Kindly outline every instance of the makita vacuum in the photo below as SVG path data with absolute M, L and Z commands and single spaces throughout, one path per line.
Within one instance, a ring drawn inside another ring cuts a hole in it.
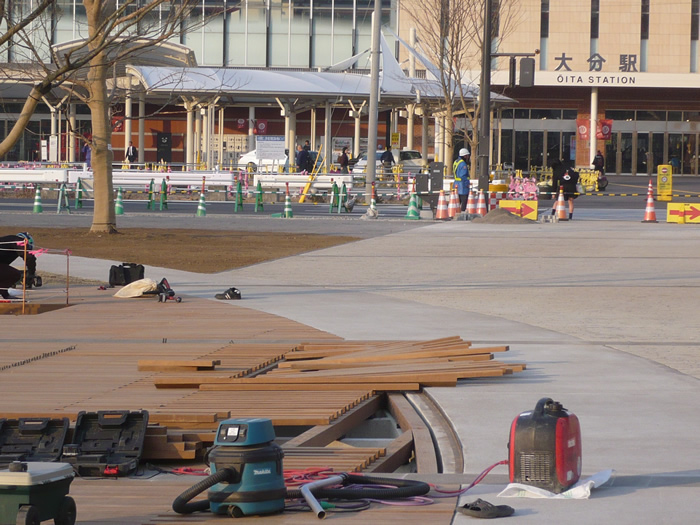
M 370 477 L 359 474 L 343 473 L 308 483 L 299 489 L 286 490 L 282 464 L 283 453 L 281 448 L 274 443 L 274 429 L 269 419 L 255 418 L 242 418 L 222 421 L 219 426 L 213 448 L 208 454 L 212 475 L 184 492 L 174 500 L 172 507 L 175 512 L 182 514 L 205 511 L 237 517 L 277 513 L 285 509 L 285 498 L 306 500 L 308 507 L 319 518 L 324 518 L 327 512 L 317 500 L 326 498 L 353 500 L 370 498 L 384 500 L 406 498 L 428 494 L 430 485 L 419 481 Z M 192 499 L 208 489 L 208 499 L 190 503 Z
M 205 510 L 234 517 L 277 513 L 284 509 L 286 490 L 284 480 L 282 463 L 283 453 L 281 448 L 273 442 L 275 438 L 273 425 L 269 419 L 255 418 L 241 418 L 222 421 L 219 425 L 213 448 L 209 454 L 211 473 L 209 477 L 184 492 L 174 500 L 172 507 L 175 512 L 184 514 Z M 208 500 L 189 503 L 194 497 L 208 489 Z
M 511 425 L 509 447 L 509 471 L 511 483 L 521 483 L 545 489 L 555 493 L 562 493 L 578 481 L 581 474 L 581 442 L 579 421 L 576 416 L 568 412 L 561 404 L 549 398 L 541 398 L 533 411 L 524 412 L 517 416 Z

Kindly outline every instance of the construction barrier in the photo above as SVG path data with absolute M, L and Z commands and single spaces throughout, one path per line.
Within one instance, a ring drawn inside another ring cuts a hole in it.
M 688 203 L 667 203 L 667 223 L 673 223 L 684 224 L 693 223 L 697 224 L 700 223 L 700 204 Z
M 531 220 L 536 221 L 538 217 L 538 201 L 505 200 L 499 200 L 499 207 L 508 211 L 519 217 Z

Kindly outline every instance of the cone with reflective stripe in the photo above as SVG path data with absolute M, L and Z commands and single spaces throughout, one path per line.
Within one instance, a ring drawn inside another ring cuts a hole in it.
M 435 218 L 437 220 L 448 220 L 449 218 L 447 201 L 444 192 L 444 190 L 440 190 L 440 192 L 436 211 Z
M 474 191 L 470 191 L 468 198 L 466 211 L 468 212 L 466 213 L 473 215 L 477 213 L 477 204 L 474 195 Z
M 289 189 L 289 184 L 287 181 L 286 185 L 286 189 L 285 202 L 283 217 L 286 218 L 293 218 L 293 211 L 292 209 L 290 196 Z
M 460 211 L 460 207 L 459 198 L 457 194 L 456 189 L 451 190 L 450 198 L 448 208 L 448 216 L 453 219 Z
M 115 215 L 124 215 L 123 200 L 122 189 L 123 188 L 119 187 L 116 200 L 115 201 Z
M 43 208 L 41 200 L 41 190 L 39 186 L 37 186 L 35 194 L 35 196 L 33 208 L 33 213 L 41 213 L 43 212 Z
M 406 216 L 403 218 L 409 220 L 420 220 L 420 214 L 416 202 L 416 194 L 413 192 L 410 197 L 409 205 Z
M 205 197 L 204 193 L 200 193 L 200 196 L 198 206 L 196 213 L 196 216 L 201 217 L 206 216 L 206 208 Z
M 650 179 L 649 183 L 645 213 L 643 222 L 648 223 L 654 223 L 658 222 L 656 217 L 654 201 L 653 195 L 653 191 L 652 180 Z
M 485 198 L 483 191 L 484 190 L 479 190 L 479 196 L 477 206 L 477 214 L 481 216 L 485 216 L 487 213 Z
M 568 215 L 566 202 L 564 198 L 563 192 L 563 188 L 560 188 L 559 196 L 557 201 L 556 210 L 556 216 L 559 221 L 568 221 Z

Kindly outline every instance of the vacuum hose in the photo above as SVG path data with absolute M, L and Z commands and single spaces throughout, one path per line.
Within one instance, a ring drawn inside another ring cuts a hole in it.
M 342 475 L 342 485 L 360 484 L 365 485 L 389 485 L 396 488 L 327 489 L 318 486 L 312 487 L 310 492 L 317 498 L 343 499 L 350 500 L 370 498 L 384 500 L 405 498 L 427 494 L 430 490 L 430 486 L 424 482 L 402 479 L 372 477 L 347 473 Z M 295 498 L 304 497 L 301 490 L 287 490 L 287 498 Z
M 211 507 L 208 500 L 189 503 L 192 499 L 214 485 L 221 482 L 233 480 L 236 474 L 235 470 L 230 468 L 224 468 L 215 473 L 186 490 L 173 501 L 172 508 L 176 513 L 183 514 L 188 514 L 207 510 Z

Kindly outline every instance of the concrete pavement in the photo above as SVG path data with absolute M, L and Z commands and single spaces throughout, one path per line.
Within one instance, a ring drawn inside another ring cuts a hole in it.
M 234 284 L 243 292 L 244 306 L 280 315 L 349 339 L 424 339 L 457 335 L 478 345 L 507 344 L 512 348 L 503 360 L 528 363 L 528 370 L 510 377 L 467 381 L 455 388 L 428 389 L 452 422 L 464 446 L 467 483 L 488 466 L 507 457 L 509 424 L 520 412 L 531 409 L 540 397 L 553 397 L 578 416 L 582 426 L 584 476 L 610 467 L 617 472 L 612 484 L 596 491 L 588 501 L 555 501 L 496 498 L 505 483 L 506 467 L 501 467 L 462 499 L 462 503 L 479 497 L 516 508 L 512 523 L 695 523 L 700 512 L 700 417 L 696 414 L 700 399 L 700 332 L 697 321 L 700 304 L 700 229 L 693 225 L 643 224 L 635 220 L 583 220 L 557 224 L 494 225 L 463 222 L 410 224 L 383 235 L 380 230 L 362 241 L 214 275 L 205 275 L 148 267 L 147 277 L 167 277 L 178 293 L 208 297 Z M 71 257 L 71 274 L 105 280 L 111 262 Z M 41 271 L 62 271 L 66 263 L 58 256 L 44 256 L 40 262 Z M 290 229 L 304 221 L 274 221 Z M 472 518 L 456 515 L 455 523 L 466 523 Z M 195 227 L 205 227 L 205 222 L 191 219 Z

